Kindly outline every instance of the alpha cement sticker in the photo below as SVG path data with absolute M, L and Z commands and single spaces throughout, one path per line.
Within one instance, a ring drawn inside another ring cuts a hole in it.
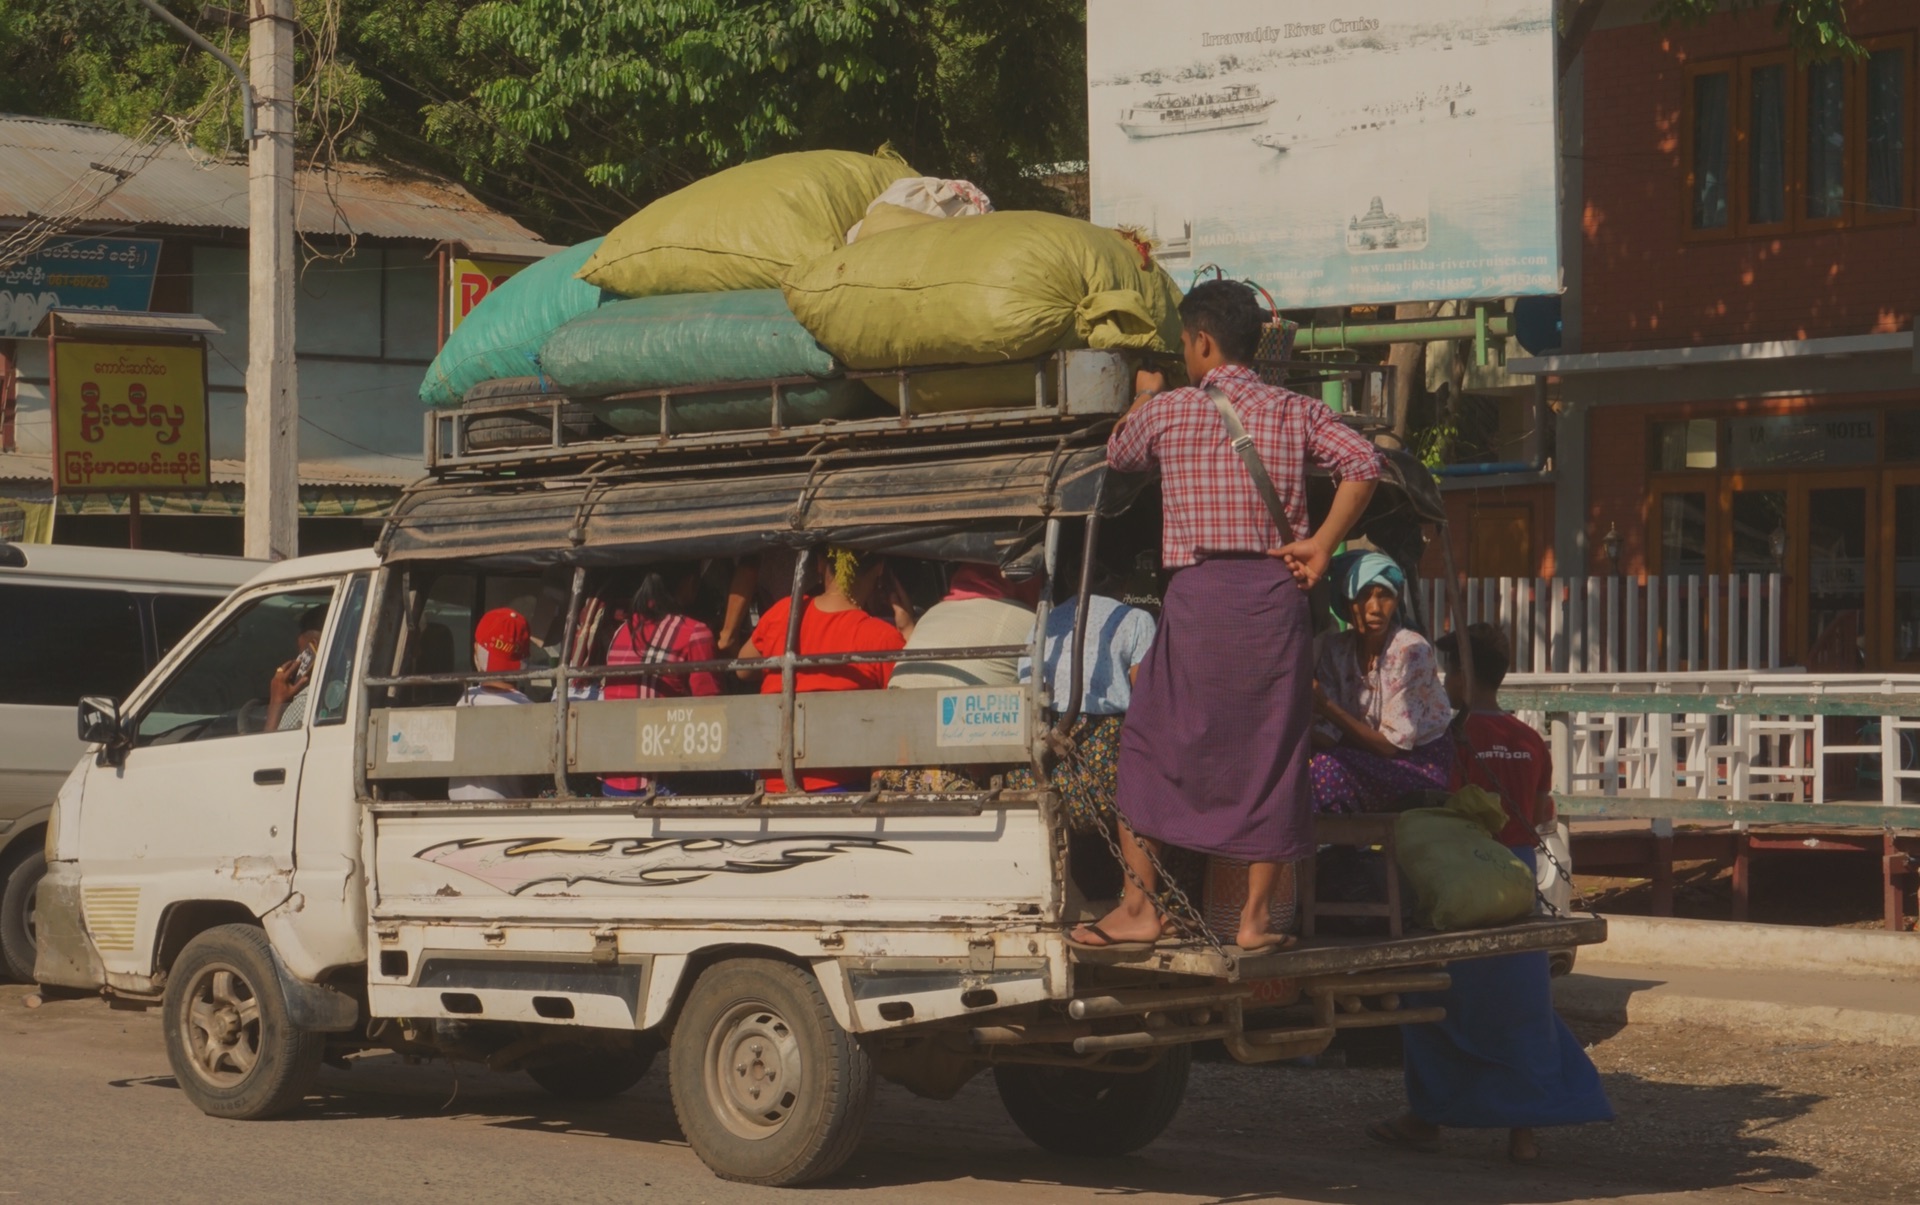
M 963 689 L 940 692 L 937 701 L 938 714 L 937 745 L 944 748 L 1011 744 L 1022 745 L 1025 741 L 1025 694 L 1020 688 L 1002 689 Z
M 386 761 L 390 763 L 421 762 L 435 763 L 453 761 L 455 748 L 455 715 L 450 711 L 396 712 L 389 713 Z

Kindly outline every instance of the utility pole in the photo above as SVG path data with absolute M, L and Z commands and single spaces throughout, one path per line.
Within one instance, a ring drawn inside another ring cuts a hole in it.
M 298 400 L 294 354 L 294 177 L 295 155 L 294 52 L 296 25 L 293 0 L 250 0 L 248 66 L 257 112 L 257 133 L 249 148 L 249 330 L 246 384 L 244 552 L 250 558 L 278 560 L 297 555 L 298 459 Z

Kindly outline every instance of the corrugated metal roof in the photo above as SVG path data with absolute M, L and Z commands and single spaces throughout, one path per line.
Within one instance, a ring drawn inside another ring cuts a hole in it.
M 37 337 L 45 336 L 50 325 L 58 321 L 60 334 L 77 333 L 87 334 L 126 333 L 157 335 L 216 335 L 225 333 L 224 329 L 199 314 L 128 313 L 119 311 L 65 310 L 50 310 L 33 333 Z
M 177 143 L 165 145 L 143 163 L 131 140 L 96 125 L 35 117 L 0 114 L 0 218 L 29 218 L 67 211 L 77 200 L 85 206 L 75 222 L 244 230 L 248 223 L 247 168 L 243 159 L 198 160 Z M 454 183 L 404 176 L 364 165 L 344 165 L 331 172 L 301 172 L 296 179 L 296 225 L 309 235 L 360 235 L 395 239 L 539 242 L 536 235 L 506 215 L 492 211 Z M 95 164 L 132 172 L 114 189 L 116 174 Z

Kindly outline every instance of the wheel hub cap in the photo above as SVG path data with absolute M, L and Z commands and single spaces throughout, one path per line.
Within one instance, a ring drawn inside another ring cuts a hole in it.
M 250 983 L 234 968 L 216 964 L 200 970 L 188 989 L 180 1023 L 181 1038 L 193 1072 L 211 1084 L 228 1088 L 244 1080 L 258 1061 L 260 1041 L 260 1015 L 258 998 Z
M 707 1064 L 708 1098 L 720 1120 L 737 1136 L 755 1139 L 769 1137 L 784 1125 L 801 1096 L 803 1074 L 798 1039 L 779 1013 L 756 1001 L 739 1004 L 722 1018 L 709 1041 Z

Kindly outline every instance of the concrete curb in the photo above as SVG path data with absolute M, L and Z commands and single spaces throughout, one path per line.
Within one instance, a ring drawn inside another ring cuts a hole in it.
M 1608 915 L 1608 941 L 1579 950 L 1579 963 L 1614 963 L 1747 972 L 1771 970 L 1863 976 L 1886 976 L 1920 981 L 1920 934 Z
M 1920 1047 L 1920 1014 L 1821 1004 L 1687 994 L 1684 989 L 1662 992 L 1651 980 L 1576 973 L 1553 981 L 1555 1009 L 1568 1019 L 1611 1024 L 1682 1024 L 1709 1025 L 1754 1033 L 1758 1041 L 1811 1040 L 1869 1044 L 1898 1047 Z

